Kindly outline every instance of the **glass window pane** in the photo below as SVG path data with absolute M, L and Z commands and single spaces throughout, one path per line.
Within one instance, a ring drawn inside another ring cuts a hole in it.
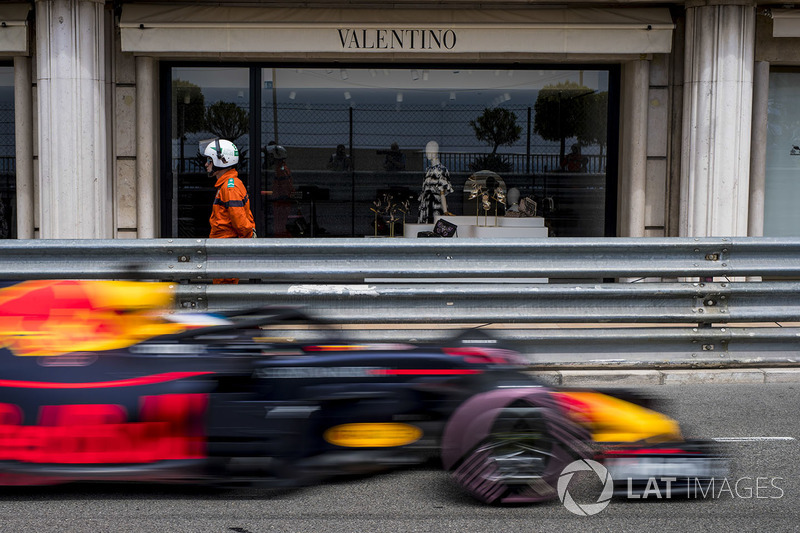
M 468 178 L 477 171 L 488 170 L 497 173 L 506 189 L 515 188 L 536 202 L 539 216 L 545 216 L 554 236 L 604 236 L 605 212 L 608 70 L 520 70 L 416 68 L 347 68 L 262 68 L 261 129 L 264 178 L 263 189 L 272 191 L 263 214 L 268 236 L 352 236 L 400 234 L 403 220 L 416 223 L 420 216 L 419 198 L 430 162 L 426 157 L 426 147 L 431 140 L 438 144 L 440 161 L 448 170 L 454 192 L 445 196 L 448 210 L 457 215 L 488 214 L 469 197 Z M 270 140 L 285 148 L 286 159 L 274 159 L 268 147 Z M 385 212 L 389 195 L 395 209 Z M 287 171 L 291 173 L 291 185 L 286 180 Z M 502 215 L 502 203 L 496 211 Z
M 210 231 L 209 218 L 215 194 L 213 178 L 208 177 L 204 167 L 205 158 L 200 156 L 198 149 L 200 141 L 217 137 L 230 140 L 239 147 L 240 155 L 238 170 L 241 179 L 247 185 L 250 196 L 254 194 L 249 183 L 250 158 L 254 156 L 258 159 L 259 154 L 250 154 L 249 118 L 250 106 L 249 73 L 248 68 L 193 67 L 179 68 L 172 68 L 171 99 L 171 178 L 172 202 L 170 235 L 180 237 L 208 237 Z
M 16 192 L 15 159 L 15 120 L 14 97 L 14 75 L 12 66 L 0 66 L 0 238 L 16 238 Z
M 800 108 L 796 104 L 800 95 L 800 72 L 770 72 L 768 114 L 768 135 L 767 139 L 764 211 L 764 236 L 800 236 L 800 212 L 795 204 L 800 194 L 800 119 Z

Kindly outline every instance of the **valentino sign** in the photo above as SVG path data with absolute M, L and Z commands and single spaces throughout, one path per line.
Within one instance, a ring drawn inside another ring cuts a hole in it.
M 450 29 L 346 29 L 339 28 L 338 35 L 343 49 L 372 50 L 452 50 L 456 44 L 457 36 L 454 30 Z

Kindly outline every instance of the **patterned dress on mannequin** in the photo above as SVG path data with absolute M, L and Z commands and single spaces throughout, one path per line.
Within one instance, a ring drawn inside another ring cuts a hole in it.
M 444 213 L 442 201 L 442 193 L 447 194 L 453 192 L 453 188 L 450 181 L 449 171 L 442 164 L 438 163 L 427 169 L 419 199 L 420 202 L 418 223 L 423 224 L 430 224 L 434 222 L 434 215 Z

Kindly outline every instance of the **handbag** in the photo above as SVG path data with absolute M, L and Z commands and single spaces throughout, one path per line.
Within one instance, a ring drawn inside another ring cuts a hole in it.
M 537 208 L 537 204 L 533 199 L 529 197 L 525 197 L 520 201 L 519 206 L 519 211 L 526 217 L 532 217 L 536 216 Z
M 457 225 L 450 222 L 441 218 L 435 222 L 433 232 L 441 237 L 452 237 L 456 235 L 457 231 Z

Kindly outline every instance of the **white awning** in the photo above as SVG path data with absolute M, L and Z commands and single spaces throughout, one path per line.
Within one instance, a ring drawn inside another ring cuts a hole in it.
M 788 9 L 772 9 L 773 27 L 773 37 L 800 37 L 800 10 Z
M 120 23 L 123 51 L 152 55 L 209 54 L 221 55 L 279 53 L 332 54 L 344 57 L 372 55 L 479 54 L 501 53 L 528 54 L 641 54 L 670 52 L 674 25 L 667 8 L 604 8 L 522 9 L 497 10 L 472 8 L 444 10 L 271 8 L 267 7 L 173 6 L 145 4 L 125 4 Z
M 6 56 L 21 55 L 28 55 L 29 51 L 28 42 L 28 32 L 27 19 L 31 4 L 13 3 L 11 4 L 0 4 L 0 55 Z

